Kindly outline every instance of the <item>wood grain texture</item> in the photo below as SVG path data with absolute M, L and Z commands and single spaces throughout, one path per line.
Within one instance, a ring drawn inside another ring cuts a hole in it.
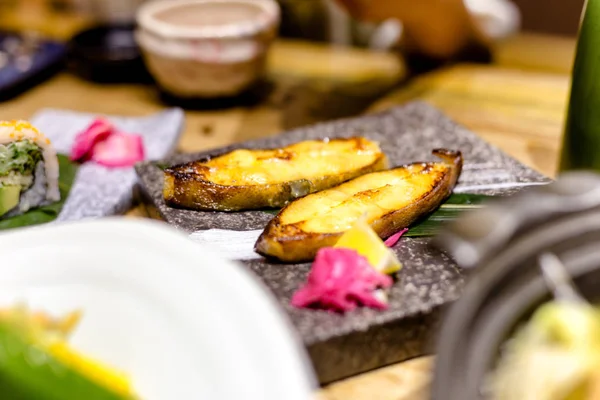
M 505 66 L 517 69 L 524 69 L 539 72 L 551 72 L 565 74 L 570 74 L 573 65 L 575 53 L 575 38 L 566 36 L 557 36 L 533 34 L 530 33 L 526 34 L 521 34 L 507 39 L 496 45 L 493 53 L 495 66 Z
M 335 383 L 323 389 L 317 396 L 317 400 L 365 400 L 369 399 L 386 400 L 427 400 L 429 396 L 429 388 L 434 359 L 430 357 L 423 357 L 388 367 Z
M 460 65 L 424 76 L 414 81 L 407 87 L 394 92 L 374 105 L 370 111 L 378 111 L 416 99 L 425 100 L 441 109 L 454 120 L 462 124 L 525 164 L 549 176 L 554 176 L 556 167 L 556 159 L 560 146 L 560 141 L 569 88 L 569 76 L 565 74 L 528 71 L 495 66 Z

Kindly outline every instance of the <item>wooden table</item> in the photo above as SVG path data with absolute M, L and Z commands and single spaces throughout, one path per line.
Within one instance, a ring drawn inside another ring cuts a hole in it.
M 415 99 L 428 101 L 444 110 L 448 115 L 523 162 L 552 177 L 558 150 L 569 82 L 569 73 L 573 55 L 574 41 L 570 39 L 527 35 L 521 35 L 497 46 L 495 66 L 461 65 L 420 78 L 380 100 L 371 108 L 372 112 Z M 101 86 L 85 82 L 67 74 L 61 74 L 44 84 L 10 102 L 0 104 L 0 119 L 28 118 L 41 107 L 52 107 L 91 112 L 137 116 L 153 113 L 165 107 L 157 100 L 154 88 L 134 85 Z M 293 76 L 327 86 L 324 82 L 363 83 L 373 80 L 394 81 L 404 74 L 402 61 L 393 56 L 335 49 L 294 42 L 280 42 L 274 47 L 269 64 L 270 74 L 284 76 L 283 81 Z M 281 109 L 276 102 L 248 108 L 238 107 L 224 110 L 187 112 L 185 130 L 178 150 L 192 152 L 254 138 L 277 134 L 283 127 Z M 421 358 L 371 372 L 330 385 L 319 392 L 318 397 L 323 400 L 412 399 L 426 399 L 432 363 L 432 358 Z M 140 210 L 133 210 L 131 216 L 144 216 Z

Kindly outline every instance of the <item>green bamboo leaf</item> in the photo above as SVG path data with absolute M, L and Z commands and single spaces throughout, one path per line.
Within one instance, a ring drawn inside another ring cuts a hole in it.
M 443 204 L 434 212 L 409 228 L 408 232 L 403 235 L 406 237 L 430 237 L 436 235 L 444 225 L 457 219 L 463 212 L 483 207 L 483 204 L 493 196 L 489 196 L 476 194 L 460 193 L 462 194 L 452 194 L 447 201 Z
M 443 225 L 456 219 L 466 210 L 464 209 L 457 209 L 441 208 L 431 214 L 426 218 L 412 226 L 409 229 L 404 235 L 406 237 L 428 237 L 436 235 Z
M 10 229 L 41 224 L 50 222 L 57 218 L 74 183 L 78 168 L 78 164 L 70 161 L 68 157 L 60 154 L 58 156 L 60 176 L 59 177 L 59 188 L 62 199 L 58 202 L 31 210 L 25 214 L 6 219 L 0 220 L 0 230 Z
M 492 196 L 478 194 L 462 193 L 453 193 L 448 199 L 442 206 L 447 205 L 479 205 L 494 197 Z

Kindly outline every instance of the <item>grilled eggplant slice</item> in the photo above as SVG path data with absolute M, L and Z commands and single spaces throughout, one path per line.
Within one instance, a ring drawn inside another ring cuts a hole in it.
M 294 199 L 338 185 L 343 182 L 371 172 L 383 170 L 389 168 L 387 158 L 376 143 L 360 136 L 346 139 L 316 140 L 300 142 L 281 149 L 263 150 L 236 150 L 204 162 L 194 162 L 166 169 L 163 193 L 167 205 L 200 210 L 233 211 L 256 209 L 271 207 L 282 207 Z
M 300 262 L 313 260 L 319 248 L 333 246 L 342 234 L 356 222 L 358 218 L 365 217 L 380 237 L 385 238 L 410 225 L 423 216 L 435 210 L 451 193 L 461 172 L 463 159 L 460 152 L 441 149 L 437 149 L 432 153 L 440 158 L 443 162 L 415 163 L 380 172 L 371 173 L 354 179 L 339 186 L 304 197 L 293 202 L 283 209 L 267 226 L 255 245 L 255 251 L 264 256 L 278 259 L 285 262 Z

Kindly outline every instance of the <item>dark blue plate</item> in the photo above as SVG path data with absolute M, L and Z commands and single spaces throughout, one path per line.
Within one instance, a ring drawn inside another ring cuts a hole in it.
M 66 55 L 66 46 L 58 42 L 25 36 L 17 33 L 5 32 L 0 32 L 0 101 L 5 101 L 18 95 L 40 83 L 62 68 Z

